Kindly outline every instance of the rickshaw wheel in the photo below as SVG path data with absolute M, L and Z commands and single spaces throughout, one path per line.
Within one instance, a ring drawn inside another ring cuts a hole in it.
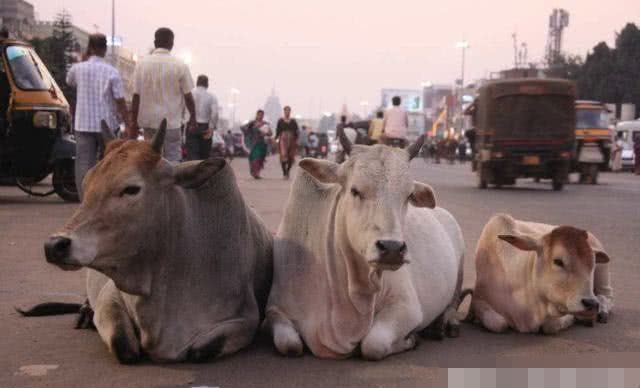
M 79 194 L 75 182 L 75 177 L 74 164 L 72 160 L 68 160 L 60 163 L 55 169 L 53 175 L 53 191 L 66 202 L 79 202 Z
M 32 196 L 39 197 L 45 197 L 51 195 L 56 192 L 54 188 L 52 188 L 42 192 L 33 190 L 33 185 L 39 182 L 34 179 L 28 178 L 28 180 L 21 178 L 16 178 L 15 181 L 18 188 L 27 194 Z

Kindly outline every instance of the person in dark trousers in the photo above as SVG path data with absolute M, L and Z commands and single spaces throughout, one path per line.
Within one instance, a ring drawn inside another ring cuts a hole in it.
M 298 124 L 295 119 L 291 117 L 291 108 L 288 106 L 284 106 L 284 117 L 278 120 L 276 131 L 276 140 L 279 140 L 279 149 L 281 165 L 284 179 L 288 179 L 290 170 L 295 160 L 299 130 Z
M 636 132 L 634 135 L 634 144 L 635 164 L 635 173 L 636 175 L 640 175 L 640 133 Z
M 218 105 L 216 97 L 207 90 L 209 86 L 209 81 L 207 75 L 199 75 L 196 82 L 196 87 L 192 92 L 195 104 L 196 122 L 196 127 L 191 130 L 187 130 L 186 138 L 187 160 L 203 160 L 209 158 L 212 146 L 212 137 L 218 121 Z

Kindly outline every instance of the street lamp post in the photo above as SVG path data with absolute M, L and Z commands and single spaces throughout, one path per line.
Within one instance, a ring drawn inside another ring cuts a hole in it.
M 460 84 L 461 84 L 461 88 L 464 88 L 464 83 L 465 63 L 465 53 L 467 48 L 469 48 L 469 43 L 466 41 L 460 41 L 456 43 L 456 48 L 458 48 L 462 49 L 461 73 Z

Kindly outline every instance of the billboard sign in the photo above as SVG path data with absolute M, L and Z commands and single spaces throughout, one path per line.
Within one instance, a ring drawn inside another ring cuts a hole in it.
M 382 105 L 385 109 L 392 106 L 392 98 L 396 96 L 400 97 L 402 101 L 401 104 L 407 111 L 412 112 L 422 112 L 423 108 L 422 91 L 417 89 L 416 90 L 410 89 L 382 89 Z

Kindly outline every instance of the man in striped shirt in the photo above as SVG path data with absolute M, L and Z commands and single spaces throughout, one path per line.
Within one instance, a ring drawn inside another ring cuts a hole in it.
M 155 48 L 150 55 L 146 56 L 137 64 L 134 76 L 134 92 L 132 104 L 132 114 L 134 127 L 130 133 L 130 138 L 136 138 L 138 134 L 138 127 L 143 128 L 145 141 L 151 139 L 163 119 L 167 119 L 167 131 L 164 144 L 163 156 L 171 162 L 176 163 L 181 161 L 181 131 L 182 113 L 185 106 L 190 116 L 187 126 L 187 130 L 193 130 L 196 126 L 195 106 L 192 94 L 193 82 L 189 69 L 185 63 L 170 54 L 174 44 L 174 34 L 169 28 L 159 28 L 155 34 Z
M 123 83 L 118 70 L 104 60 L 107 49 L 106 35 L 101 34 L 94 34 L 89 37 L 89 42 L 87 52 L 88 60 L 73 65 L 67 74 L 66 83 L 77 90 L 75 117 L 76 160 L 75 164 L 76 184 L 79 192 L 82 197 L 82 182 L 87 171 L 95 165 L 104 146 L 102 139 L 100 122 L 104 119 L 112 130 L 117 130 L 122 122 L 126 121 L 127 115 Z

